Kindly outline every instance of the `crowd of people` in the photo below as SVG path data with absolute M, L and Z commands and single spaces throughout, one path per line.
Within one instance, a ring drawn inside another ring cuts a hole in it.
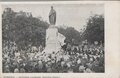
M 16 46 L 15 42 L 8 42 L 10 43 L 3 44 L 2 57 L 3 57 L 2 62 L 3 73 L 45 73 L 43 72 L 50 73 L 73 73 L 71 72 L 78 73 L 94 73 L 98 72 L 99 73 L 104 72 L 104 45 L 96 42 L 97 43 L 91 44 L 83 43 L 77 46 L 71 45 L 69 44 L 68 43 L 66 48 L 61 48 L 61 50 L 57 52 L 53 52 L 50 54 L 48 54 L 44 52 L 42 52 L 43 47 L 40 47 L 40 49 L 37 48 L 36 50 L 34 47 L 34 49 L 30 47 L 25 50 L 18 50 L 17 45 Z

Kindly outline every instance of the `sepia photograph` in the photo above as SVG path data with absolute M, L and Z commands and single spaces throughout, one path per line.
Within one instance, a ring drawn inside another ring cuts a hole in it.
M 105 54 L 104 45 L 105 41 L 104 38 L 105 34 L 104 27 L 105 18 L 104 17 L 104 4 L 2 4 L 2 72 L 5 73 L 105 73 Z

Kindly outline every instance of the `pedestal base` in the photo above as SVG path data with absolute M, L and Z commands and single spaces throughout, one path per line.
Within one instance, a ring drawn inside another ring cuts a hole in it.
M 56 53 L 57 52 L 61 49 L 61 47 L 59 43 L 58 36 L 58 29 L 54 26 L 50 26 L 46 31 L 46 46 L 44 50 L 42 51 L 46 53 L 46 54 L 50 54 L 54 52 Z

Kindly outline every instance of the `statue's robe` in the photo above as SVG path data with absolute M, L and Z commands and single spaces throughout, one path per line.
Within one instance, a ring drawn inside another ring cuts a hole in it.
M 49 14 L 49 21 L 51 25 L 55 25 L 56 21 L 56 11 L 53 9 L 52 9 Z

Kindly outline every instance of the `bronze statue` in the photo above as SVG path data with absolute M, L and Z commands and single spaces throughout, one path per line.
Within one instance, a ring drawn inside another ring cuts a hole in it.
M 51 6 L 51 9 L 49 15 L 49 21 L 51 25 L 55 25 L 56 21 L 56 12 L 53 8 L 53 6 Z

